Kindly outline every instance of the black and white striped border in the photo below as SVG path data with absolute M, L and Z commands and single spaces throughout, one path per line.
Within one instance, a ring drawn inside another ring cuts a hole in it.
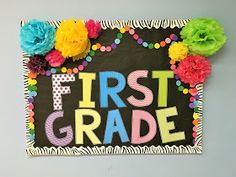
M 30 134 L 28 125 L 30 116 L 29 117 L 28 102 L 28 75 L 29 71 L 26 65 L 30 57 L 23 53 L 23 59 L 24 83 L 25 105 L 26 132 L 26 144 L 27 146 L 26 151 L 29 156 L 60 155 L 93 155 L 124 154 L 202 154 L 202 125 L 203 91 L 203 84 L 197 85 L 197 89 L 200 97 L 198 106 L 199 110 L 198 115 L 199 113 L 198 124 L 196 142 L 193 146 L 188 145 L 186 146 L 181 145 L 179 146 L 174 145 L 172 146 L 167 145 L 163 146 L 112 146 L 104 147 L 106 146 L 96 147 L 98 146 L 90 147 L 44 147 L 42 148 L 38 147 L 34 147 L 34 140 L 29 139 Z M 131 26 L 133 28 L 141 28 L 139 29 L 148 28 L 148 29 L 155 28 L 164 28 L 164 29 L 168 27 L 173 28 L 181 28 L 191 20 L 187 19 L 185 20 L 130 20 L 126 21 L 112 20 L 104 20 L 100 21 L 103 29 L 110 29 L 121 28 L 127 25 Z M 60 25 L 60 21 L 48 21 L 50 25 L 57 27 Z M 28 21 L 21 21 L 21 26 L 23 26 Z

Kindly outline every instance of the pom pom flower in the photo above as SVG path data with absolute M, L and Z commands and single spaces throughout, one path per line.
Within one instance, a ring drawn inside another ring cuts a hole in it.
M 86 22 L 86 27 L 88 31 L 88 37 L 94 39 L 98 38 L 99 34 L 100 36 L 101 30 L 101 26 L 100 22 L 95 22 L 95 21 L 91 19 Z
M 33 56 L 29 58 L 29 62 L 27 64 L 28 69 L 32 72 L 36 74 L 43 74 L 45 72 L 45 68 L 47 64 L 46 60 L 38 56 Z
M 189 49 L 191 54 L 196 54 L 205 56 L 209 56 L 214 54 L 215 53 L 223 46 L 226 41 L 226 37 L 224 34 L 224 30 L 223 28 L 218 21 L 215 20 L 210 18 L 197 18 L 199 19 L 194 19 L 189 22 L 182 30 L 180 33 L 184 43 L 188 46 Z
M 179 61 L 183 59 L 187 56 L 188 52 L 188 49 L 186 45 L 182 42 L 176 42 L 170 46 L 168 52 L 169 52 L 169 56 L 172 60 Z
M 43 55 L 50 51 L 54 46 L 55 34 L 55 28 L 50 25 L 46 22 L 41 21 L 37 20 L 32 20 L 26 24 L 21 28 L 20 35 L 20 45 L 23 51 L 30 55 Z
M 79 60 L 85 58 L 90 51 L 91 45 L 91 43 L 88 39 L 88 44 L 84 52 L 78 55 L 73 57 L 73 59 L 72 57 L 73 61 Z
M 88 32 L 83 21 L 82 20 L 78 20 L 68 19 L 70 20 L 63 21 L 60 25 L 56 33 L 56 35 L 55 48 L 60 51 L 63 56 L 63 57 L 67 58 L 68 57 L 72 57 L 80 54 L 84 52 L 88 44 Z
M 65 59 L 58 50 L 53 50 L 51 51 L 46 55 L 45 59 L 49 62 L 50 66 L 54 67 L 58 67 L 62 65 L 64 63 Z
M 174 73 L 177 74 L 182 82 L 190 84 L 190 86 L 195 86 L 196 84 L 203 83 L 205 82 L 211 71 L 211 65 L 208 59 L 202 56 L 196 55 L 189 55 L 191 56 L 187 56 L 185 59 L 181 60 L 177 68 L 177 69 L 174 70 Z

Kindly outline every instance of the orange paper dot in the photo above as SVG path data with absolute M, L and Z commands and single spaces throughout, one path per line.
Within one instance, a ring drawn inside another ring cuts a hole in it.
M 166 45 L 165 41 L 161 41 L 160 44 L 161 47 L 164 47 Z
M 196 120 L 192 120 L 194 121 L 192 122 L 194 125 L 198 125 L 198 119 L 194 119 Z
M 28 72 L 28 77 L 31 78 L 36 78 L 37 76 L 37 74 L 35 73 L 30 72 L 29 74 Z
M 72 69 L 67 69 L 67 74 L 72 74 L 73 70 L 72 72 Z
M 131 28 L 127 25 L 124 27 L 126 31 L 129 31 L 130 29 Z
M 100 49 L 101 45 L 100 43 L 96 43 L 97 49 Z
M 175 64 L 175 60 L 170 60 L 170 64 L 172 65 Z

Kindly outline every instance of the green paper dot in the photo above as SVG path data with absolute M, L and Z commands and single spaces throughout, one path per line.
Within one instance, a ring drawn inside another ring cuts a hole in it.
M 120 33 L 118 33 L 117 36 L 118 39 L 121 39 L 123 35 Z
M 57 72 L 61 72 L 61 68 L 59 67 L 57 67 L 56 70 Z
M 179 91 L 183 91 L 184 89 L 184 87 L 183 86 L 179 86 L 178 89 Z
M 89 53 L 90 56 L 94 56 L 95 54 L 95 52 L 91 50 Z
M 30 129 L 29 132 L 31 134 L 35 134 L 35 130 L 34 129 Z
M 149 49 L 153 49 L 154 48 L 154 44 L 152 43 L 151 43 L 148 45 Z
M 28 86 L 28 90 L 31 91 L 37 91 L 37 87 L 35 85 L 33 86 Z
M 194 110 L 194 112 L 198 112 L 198 107 L 195 107 Z

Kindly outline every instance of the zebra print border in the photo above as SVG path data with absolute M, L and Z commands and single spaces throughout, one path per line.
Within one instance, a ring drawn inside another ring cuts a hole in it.
M 38 147 L 34 147 L 34 140 L 30 140 L 29 125 L 29 117 L 28 102 L 28 75 L 29 71 L 26 65 L 30 57 L 27 54 L 23 53 L 23 70 L 24 80 L 25 110 L 26 132 L 26 151 L 27 155 L 32 156 L 37 156 L 60 155 L 62 156 L 67 155 L 80 155 L 78 156 L 87 155 L 106 155 L 113 154 L 117 155 L 122 154 L 202 154 L 202 136 L 203 102 L 203 84 L 198 84 L 196 87 L 200 96 L 199 101 L 198 110 L 199 116 L 198 121 L 197 136 L 195 140 L 195 145 L 191 146 L 190 145 L 184 146 L 183 145 L 177 146 L 175 145 L 171 146 L 167 145 L 163 146 L 117 146 L 114 147 L 112 146 L 104 147 L 106 146 L 96 147 L 82 147 L 44 147 L 42 148 Z M 181 28 L 191 20 L 187 19 L 185 20 L 130 20 L 126 21 L 112 20 L 104 20 L 100 21 L 103 29 L 110 29 L 121 28 L 127 25 L 131 26 L 133 28 L 141 28 L 139 29 L 148 28 L 148 29 L 155 28 L 164 28 L 164 29 L 168 27 L 173 28 Z M 48 21 L 50 25 L 57 27 L 60 25 L 60 21 Z M 26 21 L 21 21 L 21 26 L 28 22 Z

